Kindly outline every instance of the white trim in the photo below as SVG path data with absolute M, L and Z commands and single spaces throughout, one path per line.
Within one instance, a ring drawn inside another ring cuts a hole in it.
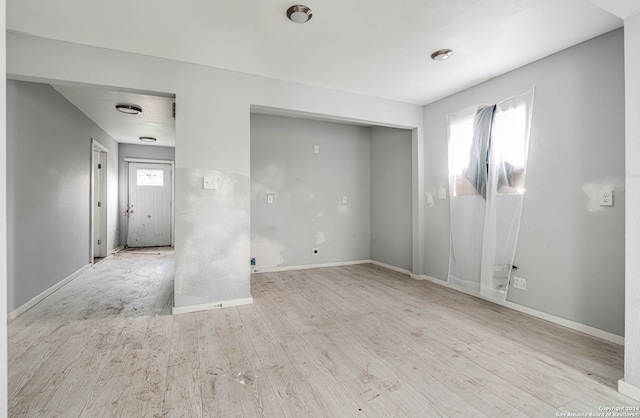
M 123 250 L 124 248 L 124 246 L 119 246 L 109 251 L 108 255 L 112 255 L 117 253 Z
M 174 164 L 174 160 L 160 160 L 152 159 L 136 158 L 124 157 L 123 160 L 125 162 L 147 163 L 160 164 L 169 164 L 173 165 Z
M 299 270 L 311 269 L 331 267 L 336 267 L 352 265 L 363 264 L 368 264 L 373 261 L 369 259 L 362 260 L 328 263 L 293 266 L 278 267 L 262 268 L 252 268 L 252 274 L 257 273 L 262 273 L 277 272 Z
M 73 280 L 92 267 L 92 264 L 87 264 L 78 270 L 59 282 L 44 291 L 27 302 L 8 314 L 8 321 L 12 321 L 22 314 L 27 311 L 58 290 Z
M 217 302 L 207 303 L 203 304 L 174 307 L 172 309 L 172 315 L 187 313 L 210 310 L 225 308 L 244 305 L 253 304 L 253 297 L 238 299 Z
M 171 246 L 175 248 L 175 169 L 175 160 L 164 160 L 150 159 L 127 157 L 123 157 L 123 162 L 132 163 L 166 164 L 170 165 L 171 179 Z M 128 214 L 129 202 L 129 164 L 126 164 L 126 188 L 127 212 Z M 129 220 L 128 215 L 126 217 L 125 242 L 128 242 L 128 228 Z
M 109 149 L 108 148 L 104 146 L 96 140 L 92 138 L 93 149 L 98 148 L 98 151 L 108 153 L 109 151 Z
M 622 378 L 618 382 L 618 392 L 624 395 L 634 399 L 640 402 L 640 388 L 637 387 L 625 382 Z
M 105 215 L 100 228 L 105 241 L 104 246 L 105 250 L 102 255 L 107 256 L 108 252 L 106 249 L 108 245 L 108 216 L 109 212 L 108 208 L 109 192 L 108 186 L 109 182 L 109 149 L 91 137 L 90 176 L 90 230 L 89 263 L 93 265 L 95 256 L 94 252 L 95 236 L 94 230 L 95 212 L 95 184 L 96 180 L 94 170 L 94 151 L 106 154 L 101 158 L 104 165 L 103 186 L 100 191 L 101 195 L 101 200 L 104 204 L 103 211 Z
M 480 295 L 472 291 L 426 275 L 416 275 L 412 274 L 411 277 L 417 280 L 424 280 L 467 294 L 485 300 L 489 301 L 516 311 L 530 315 L 582 333 L 619 345 L 624 345 L 624 337 L 593 327 L 549 314 L 541 311 L 508 301 L 500 301 Z
M 411 276 L 413 274 L 411 271 L 391 265 L 374 260 L 370 260 L 370 263 L 387 269 Z

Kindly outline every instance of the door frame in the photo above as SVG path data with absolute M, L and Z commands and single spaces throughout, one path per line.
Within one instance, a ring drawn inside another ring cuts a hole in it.
M 129 221 L 128 210 L 130 206 L 129 198 L 130 194 L 129 187 L 129 178 L 130 174 L 129 167 L 129 163 L 165 164 L 170 166 L 171 180 L 171 206 L 170 204 L 171 212 L 171 246 L 175 247 L 175 203 L 174 205 L 175 197 L 175 160 L 162 160 L 126 157 L 122 160 L 126 163 L 126 213 L 126 225 L 124 225 L 124 241 L 123 245 L 127 247 L 129 228 Z
M 100 256 L 105 257 L 108 255 L 108 241 L 107 236 L 108 232 L 108 199 L 109 159 L 109 149 L 91 137 L 90 172 L 90 235 L 89 258 L 90 264 L 94 265 L 95 235 L 94 231 L 95 213 L 95 204 L 98 198 L 104 204 L 103 209 L 104 216 L 100 218 L 100 225 L 101 235 L 106 241 Z M 101 177 L 102 182 L 100 190 L 100 196 L 96 196 L 96 180 L 94 170 L 95 161 L 94 156 L 94 151 L 104 153 L 103 161 L 104 167 L 104 173 Z

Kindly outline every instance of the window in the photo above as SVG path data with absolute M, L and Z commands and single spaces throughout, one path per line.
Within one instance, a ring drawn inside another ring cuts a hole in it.
M 523 179 L 525 167 L 527 150 L 526 135 L 526 124 L 527 118 L 525 106 L 519 106 L 503 111 L 497 111 L 494 117 L 492 133 L 492 143 L 495 149 L 493 158 L 498 158 L 504 166 L 506 180 L 504 185 L 497 190 L 499 194 L 524 194 L 524 183 Z
M 524 181 L 523 181 L 527 147 L 526 141 L 527 115 L 525 106 L 518 106 L 505 110 L 497 109 L 493 117 L 489 147 L 484 161 L 488 168 L 492 158 L 499 166 L 498 194 L 524 194 Z M 449 154 L 448 159 L 452 196 L 475 195 L 479 194 L 474 185 L 466 178 L 465 174 L 470 162 L 474 136 L 474 129 L 475 113 L 449 120 Z
M 464 176 L 467 167 L 469 163 L 469 158 L 473 137 L 474 116 L 473 115 L 450 123 L 449 128 L 449 172 L 452 183 L 452 196 L 469 195 L 474 195 L 479 194 L 474 187 Z
M 163 186 L 163 170 L 141 169 L 137 169 L 137 186 Z

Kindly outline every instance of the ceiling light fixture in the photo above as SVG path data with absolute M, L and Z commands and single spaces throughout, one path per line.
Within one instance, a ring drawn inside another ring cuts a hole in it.
M 140 136 L 142 137 L 139 137 L 139 140 L 143 142 L 147 142 L 150 143 L 155 142 L 158 140 L 154 137 L 144 136 Z
M 453 55 L 453 51 L 449 49 L 441 49 L 431 54 L 431 58 L 436 61 L 444 61 L 449 59 Z
M 137 105 L 127 104 L 118 104 L 115 106 L 117 110 L 123 113 L 128 114 L 136 115 L 142 113 L 142 109 L 141 107 Z
M 305 23 L 311 19 L 313 14 L 310 8 L 304 5 L 295 5 L 290 7 L 287 11 L 287 16 L 292 22 L 299 23 Z

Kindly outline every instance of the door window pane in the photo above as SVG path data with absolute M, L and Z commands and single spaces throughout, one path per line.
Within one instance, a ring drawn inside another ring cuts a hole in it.
M 141 169 L 137 169 L 137 186 L 163 186 L 163 170 Z

